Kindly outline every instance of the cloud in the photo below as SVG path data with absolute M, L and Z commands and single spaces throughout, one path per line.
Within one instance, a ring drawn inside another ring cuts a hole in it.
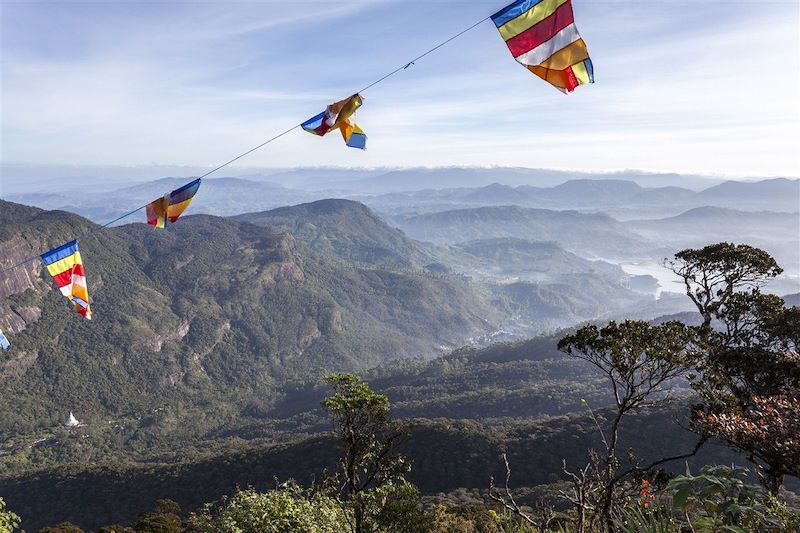
M 343 148 L 340 138 L 316 138 L 297 131 L 247 158 L 247 166 L 339 165 L 344 166 L 449 165 L 509 165 L 558 168 L 684 170 L 750 175 L 799 174 L 800 160 L 793 146 L 800 142 L 798 11 L 796 3 L 575 2 L 576 15 L 595 62 L 598 83 L 565 97 L 516 65 L 490 23 L 485 23 L 370 90 L 358 120 L 371 138 L 366 153 Z M 325 104 L 356 90 L 494 10 L 497 2 L 333 2 L 4 4 L 2 84 L 3 161 L 44 163 L 213 165 L 230 158 L 320 111 Z

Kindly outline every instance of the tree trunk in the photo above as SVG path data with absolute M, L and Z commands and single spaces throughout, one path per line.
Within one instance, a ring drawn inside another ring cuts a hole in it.
M 354 514 L 355 529 L 355 533 L 363 533 L 363 510 L 359 502 L 355 507 Z
M 613 522 L 611 514 L 611 510 L 613 502 L 613 487 L 606 487 L 606 492 L 603 499 L 601 511 L 601 521 L 608 533 L 613 533 L 614 529 Z
M 773 496 L 778 497 L 784 481 L 784 473 L 768 467 L 762 472 L 761 479 L 762 483 L 767 491 Z

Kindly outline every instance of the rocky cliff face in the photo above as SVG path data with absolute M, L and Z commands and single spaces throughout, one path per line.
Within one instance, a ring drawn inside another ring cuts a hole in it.
M 18 333 L 24 330 L 26 326 L 38 320 L 41 315 L 41 309 L 37 306 L 29 306 L 16 304 L 10 297 L 24 293 L 29 290 L 35 290 L 37 286 L 41 284 L 41 263 L 35 260 L 24 264 L 13 270 L 0 274 L 0 328 L 9 333 Z M 40 252 L 41 244 L 38 240 L 29 241 L 18 235 L 6 241 L 0 241 L 0 268 L 6 268 Z

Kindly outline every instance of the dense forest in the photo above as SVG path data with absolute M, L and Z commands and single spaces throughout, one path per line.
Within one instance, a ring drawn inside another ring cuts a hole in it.
M 250 222 L 198 215 L 162 234 L 137 224 L 108 231 L 85 245 L 97 323 L 76 322 L 37 268 L 23 268 L 2 286 L 4 329 L 13 333 L 13 348 L 1 356 L 0 527 L 30 531 L 337 531 L 369 532 L 652 531 L 783 531 L 798 527 L 798 341 L 800 314 L 795 300 L 762 292 L 759 287 L 782 272 L 770 254 L 750 246 L 721 243 L 675 253 L 666 265 L 687 284 L 686 299 L 695 311 L 652 320 L 581 320 L 576 298 L 604 300 L 601 292 L 579 286 L 577 279 L 621 283 L 625 278 L 615 266 L 583 259 L 550 242 L 537 244 L 506 237 L 433 248 L 409 239 L 350 201 L 313 205 L 317 225 L 299 224 L 310 213 L 279 209 Z M 0 240 L 11 256 L 23 256 L 93 224 L 77 216 L 4 203 Z M 527 305 L 530 315 L 569 318 L 576 326 L 523 340 L 459 347 L 459 339 L 490 334 Z M 553 271 L 575 283 L 491 285 L 456 272 L 466 266 L 503 267 L 514 273 Z M 69 410 L 81 420 L 75 428 L 63 426 Z M 441 261 L 445 269 L 429 269 L 429 260 Z

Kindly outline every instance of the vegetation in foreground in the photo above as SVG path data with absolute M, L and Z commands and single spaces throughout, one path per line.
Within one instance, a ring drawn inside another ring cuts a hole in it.
M 780 498 L 785 476 L 800 476 L 800 343 L 800 308 L 786 308 L 780 298 L 760 293 L 758 284 L 782 272 L 772 257 L 759 249 L 724 243 L 678 253 L 669 265 L 686 281 L 687 293 L 704 319 L 699 327 L 672 321 L 654 325 L 638 321 L 612 322 L 603 327 L 588 325 L 562 339 L 558 348 L 594 366 L 611 386 L 614 412 L 609 425 L 596 421 L 602 445 L 588 451 L 585 467 L 564 464 L 564 474 L 571 485 L 560 494 L 569 505 L 561 511 L 545 504 L 534 508 L 519 505 L 510 486 L 512 467 L 507 460 L 504 484 L 489 483 L 489 503 L 466 508 L 424 505 L 420 492 L 406 478 L 412 465 L 396 450 L 410 430 L 389 417 L 389 400 L 352 374 L 334 374 L 325 379 L 334 392 L 322 403 L 334 423 L 340 455 L 339 467 L 308 489 L 289 481 L 265 493 L 245 489 L 182 518 L 175 503 L 164 500 L 130 527 L 110 526 L 100 530 L 110 532 L 151 532 L 349 531 L 353 533 L 406 532 L 434 533 L 455 532 L 566 531 L 611 533 L 615 531 L 700 532 L 792 531 L 800 527 L 800 517 Z M 634 450 L 619 450 L 619 431 L 633 413 L 664 402 L 673 383 L 687 379 L 700 401 L 691 410 L 698 444 L 683 454 L 640 465 Z M 692 456 L 713 437 L 746 454 L 762 486 L 750 484 L 745 468 L 712 466 L 671 478 L 658 467 L 666 463 Z M 11 530 L 18 518 L 0 505 L 0 525 Z M 80 531 L 69 523 L 41 530 L 51 532 Z

